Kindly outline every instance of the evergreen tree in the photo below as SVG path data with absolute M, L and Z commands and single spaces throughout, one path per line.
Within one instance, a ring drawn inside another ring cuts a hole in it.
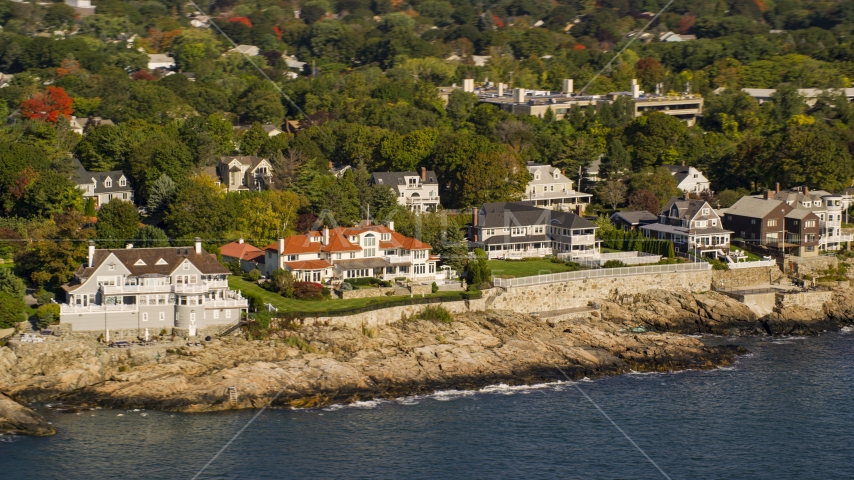
M 174 199 L 177 189 L 175 182 L 167 174 L 161 174 L 151 187 L 147 203 L 148 213 L 153 214 L 165 210 Z
M 455 225 L 451 225 L 444 233 L 442 239 L 438 245 L 433 245 L 433 252 L 440 255 L 443 264 L 448 265 L 460 275 L 464 272 L 468 258 L 468 247 L 462 230 Z
M 135 235 L 134 246 L 140 248 L 145 248 L 168 247 L 169 245 L 168 237 L 164 231 L 156 227 L 146 225 L 138 228 Z
M 618 139 L 614 139 L 609 143 L 607 154 L 602 158 L 599 171 L 599 176 L 606 179 L 614 179 L 619 178 L 631 171 L 631 157 L 624 147 L 622 142 Z
M 101 207 L 97 214 L 98 221 L 96 224 L 97 241 L 100 248 L 122 248 L 128 243 L 132 243 L 139 226 L 139 216 L 135 206 L 129 202 L 114 200 Z

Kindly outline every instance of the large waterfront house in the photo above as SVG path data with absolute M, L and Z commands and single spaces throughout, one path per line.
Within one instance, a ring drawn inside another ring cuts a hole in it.
M 743 197 L 724 212 L 723 219 L 725 228 L 730 229 L 749 246 L 756 246 L 777 249 L 783 248 L 787 254 L 802 256 L 814 256 L 818 254 L 820 220 L 818 216 L 809 210 L 795 208 L 782 201 L 772 199 L 774 192 L 767 192 L 760 198 L 749 196 Z
M 229 290 L 227 282 L 228 270 L 219 263 L 214 255 L 202 250 L 201 241 L 198 237 L 193 247 L 98 249 L 90 241 L 87 264 L 78 268 L 72 281 L 62 287 L 66 293 L 66 303 L 60 305 L 60 324 L 71 324 L 73 330 L 152 329 L 156 331 L 177 327 L 192 330 L 213 325 L 231 324 L 239 320 L 242 312 L 248 308 L 248 302 L 237 292 Z
M 844 209 L 844 196 L 840 194 L 834 194 L 821 190 L 811 190 L 807 187 L 803 186 L 781 191 L 778 184 L 774 191 L 769 192 L 770 198 L 784 202 L 797 210 L 809 210 L 819 218 L 819 235 L 818 246 L 820 250 L 834 251 L 840 249 L 843 243 L 854 241 L 854 235 L 841 232 Z
M 532 202 L 535 206 L 575 212 L 579 214 L 583 214 L 584 209 L 590 202 L 592 195 L 578 192 L 573 189 L 573 181 L 568 178 L 557 168 L 547 165 L 543 165 L 528 161 L 527 168 L 531 178 L 526 188 L 525 199 Z
M 731 231 L 724 228 L 720 217 L 708 203 L 702 200 L 682 199 L 673 197 L 665 206 L 658 215 L 658 222 L 640 226 L 641 231 L 645 237 L 673 242 L 677 252 L 685 253 L 692 251 L 700 255 L 722 256 L 729 252 Z
M 677 187 L 684 193 L 693 193 L 698 195 L 705 191 L 709 191 L 711 185 L 709 180 L 705 177 L 701 171 L 691 166 L 686 166 L 683 161 L 682 165 L 663 165 L 664 168 L 668 169 L 677 181 Z
M 349 227 L 324 228 L 320 231 L 314 231 L 281 239 L 265 248 L 265 264 L 268 277 L 275 269 L 283 269 L 291 272 L 297 280 L 327 283 L 353 278 L 372 277 L 387 280 L 402 278 L 415 281 L 432 281 L 436 279 L 438 257 L 430 255 L 431 246 L 413 238 L 407 237 L 395 231 L 393 221 L 388 226 L 378 225 L 368 225 Z
M 427 211 L 435 211 L 440 204 L 439 185 L 435 172 L 422 167 L 419 172 L 376 172 L 371 175 L 371 181 L 373 185 L 385 186 L 392 189 L 397 197 L 398 204 L 418 212 Z
M 221 158 L 218 166 L 217 171 L 222 183 L 226 188 L 228 192 L 246 191 L 250 190 L 259 191 L 270 187 L 272 179 L 272 166 L 267 159 L 254 156 L 226 156 Z
M 95 203 L 95 208 L 99 208 L 103 205 L 115 199 L 124 201 L 133 202 L 134 198 L 133 190 L 128 179 L 122 171 L 94 172 L 87 171 L 78 159 L 74 157 L 73 162 L 75 169 L 72 175 L 74 182 L 81 191 L 84 198 L 93 198 Z
M 596 257 L 599 253 L 599 243 L 595 238 L 596 225 L 576 214 L 537 207 L 531 202 L 521 202 L 502 202 L 485 204 L 479 209 L 473 209 L 468 236 L 470 249 L 479 248 L 484 250 L 490 259 L 541 257 L 552 255 L 565 256 L 571 258 Z

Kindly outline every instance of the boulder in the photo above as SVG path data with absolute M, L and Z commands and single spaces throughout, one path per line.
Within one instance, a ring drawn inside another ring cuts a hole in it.
M 0 432 L 7 434 L 17 434 L 41 436 L 53 435 L 57 431 L 45 419 L 32 410 L 19 404 L 3 394 L 0 394 Z

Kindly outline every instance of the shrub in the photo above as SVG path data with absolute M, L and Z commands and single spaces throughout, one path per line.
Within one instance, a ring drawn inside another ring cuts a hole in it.
M 4 292 L 0 292 L 0 328 L 12 328 L 15 324 L 25 320 L 24 311 L 25 306 L 21 298 L 15 297 Z
M 60 313 L 60 305 L 53 303 L 45 304 L 38 307 L 35 314 L 38 319 L 37 326 L 41 329 L 58 322 Z
M 623 262 L 619 260 L 607 260 L 603 266 L 603 268 L 617 268 L 626 267 L 627 265 Z
M 478 285 L 487 282 L 491 281 L 491 270 L 487 263 L 487 253 L 481 249 L 475 249 L 474 251 L 475 259 L 469 262 L 467 266 L 467 279 L 470 284 Z
M 256 269 L 253 269 L 245 275 L 245 278 L 250 281 L 255 282 L 261 278 L 261 273 L 259 269 L 255 268 Z
M 479 290 L 476 290 L 472 291 L 463 292 L 461 297 L 465 300 L 469 300 L 478 299 L 482 298 L 483 294 L 483 292 Z
M 42 291 L 37 294 L 37 303 L 40 305 L 49 304 L 56 297 L 52 292 Z
M 258 311 L 264 308 L 264 304 L 263 297 L 260 295 L 249 292 L 245 292 L 241 294 L 248 300 L 250 307 Z
M 354 290 L 352 284 L 346 281 L 341 284 L 339 288 L 342 292 L 350 291 Z
M 22 298 L 25 294 L 26 288 L 23 280 L 12 273 L 11 269 L 7 268 L 0 268 L 0 291 L 1 291 L 18 298 Z
M 327 287 L 322 287 L 321 292 L 323 298 L 329 298 L 331 295 L 331 289 Z
M 450 312 L 442 306 L 437 306 L 429 305 L 414 317 L 417 319 L 424 320 L 439 321 L 445 323 L 452 323 L 453 318 Z
M 435 281 L 433 282 L 431 286 L 431 292 L 433 293 L 437 293 L 439 290 L 439 288 Z
M 316 300 L 322 298 L 322 285 L 310 282 L 294 282 L 293 287 L 293 294 L 295 298 L 303 300 Z
M 294 286 L 295 284 L 293 276 L 290 272 L 282 269 L 277 269 L 270 274 L 270 279 L 265 284 L 265 288 L 286 297 L 294 297 Z
M 256 318 L 256 322 L 259 327 L 263 330 L 269 329 L 272 317 L 272 313 L 266 310 L 268 309 L 262 309 L 257 312 Z
M 717 259 L 710 258 L 706 260 L 712 265 L 712 269 L 715 270 L 729 270 L 729 268 L 728 264 L 724 261 Z
M 291 335 L 286 339 L 285 344 L 289 346 L 298 348 L 303 351 L 309 353 L 314 353 L 316 352 L 315 348 L 310 345 L 307 341 L 296 335 Z

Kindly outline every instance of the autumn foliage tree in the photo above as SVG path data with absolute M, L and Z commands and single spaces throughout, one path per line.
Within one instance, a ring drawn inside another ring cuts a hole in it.
M 60 87 L 49 86 L 43 93 L 40 93 L 25 101 L 20 106 L 20 111 L 26 118 L 43 121 L 51 123 L 56 123 L 61 116 L 68 117 L 72 116 L 73 110 L 72 105 L 73 101 L 71 97 L 67 95 L 64 89 Z

